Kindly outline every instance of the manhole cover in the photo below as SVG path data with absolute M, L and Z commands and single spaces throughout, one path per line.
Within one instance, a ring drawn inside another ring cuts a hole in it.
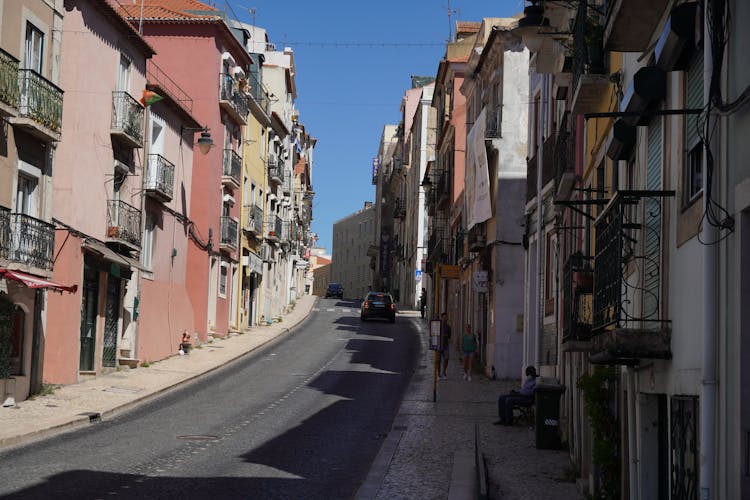
M 218 436 L 212 435 L 182 435 L 177 437 L 177 439 L 192 441 L 210 441 L 219 440 Z

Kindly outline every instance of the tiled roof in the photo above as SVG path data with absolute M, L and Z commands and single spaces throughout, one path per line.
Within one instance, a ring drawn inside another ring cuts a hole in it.
M 131 19 L 138 19 L 142 17 L 146 20 L 179 21 L 192 21 L 213 20 L 219 17 L 220 13 L 217 9 L 196 0 L 143 0 L 143 10 L 141 13 L 141 2 L 138 0 L 118 0 L 120 5 L 126 16 Z
M 482 22 L 460 21 L 456 21 L 456 33 L 474 33 L 479 31 L 481 27 Z

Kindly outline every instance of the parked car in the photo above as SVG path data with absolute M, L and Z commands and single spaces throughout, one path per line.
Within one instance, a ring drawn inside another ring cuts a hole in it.
M 369 319 L 375 318 L 388 319 L 391 323 L 395 322 L 396 310 L 396 305 L 390 293 L 384 292 L 369 292 L 363 301 L 361 307 L 361 320 L 365 321 Z
M 334 298 L 344 299 L 344 294 L 343 285 L 336 283 L 329 283 L 327 287 L 325 297 L 329 298 L 336 297 Z

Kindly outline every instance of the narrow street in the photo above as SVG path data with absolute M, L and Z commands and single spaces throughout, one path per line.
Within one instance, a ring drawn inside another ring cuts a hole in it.
M 192 384 L 112 420 L 1 454 L 0 460 L 15 465 L 0 472 L 0 496 L 8 498 L 351 498 L 356 492 L 391 425 L 416 362 L 419 346 L 417 319 L 400 318 L 394 325 L 386 322 L 360 323 L 356 303 L 332 299 L 319 301 L 309 318 L 293 333 Z

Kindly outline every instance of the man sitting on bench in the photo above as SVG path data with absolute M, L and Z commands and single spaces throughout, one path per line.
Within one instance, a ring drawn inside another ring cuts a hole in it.
M 525 371 L 527 378 L 523 383 L 520 391 L 511 390 L 510 393 L 499 396 L 498 401 L 498 408 L 499 420 L 493 423 L 495 425 L 513 425 L 513 407 L 530 407 L 534 401 L 534 391 L 536 384 L 537 373 L 534 366 L 528 366 Z

